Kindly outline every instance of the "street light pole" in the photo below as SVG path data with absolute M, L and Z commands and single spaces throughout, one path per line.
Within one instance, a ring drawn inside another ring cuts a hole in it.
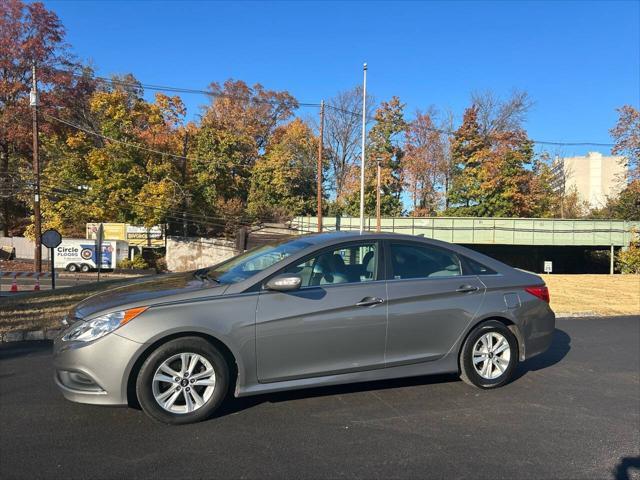
M 363 233 L 364 227 L 364 205 L 365 183 L 365 146 L 366 124 L 366 89 L 367 65 L 365 62 L 363 68 L 363 89 L 362 112 L 362 132 L 361 155 L 361 174 L 360 197 L 360 233 Z
M 322 160 L 323 152 L 323 141 L 324 119 L 324 101 L 322 99 L 320 109 L 320 116 L 319 137 L 318 148 L 317 171 L 317 228 L 319 233 L 321 233 L 323 229 L 322 196 L 322 192 L 323 174 L 322 170 L 323 164 Z
M 379 159 L 377 162 L 377 165 L 376 200 L 376 231 L 379 232 L 381 231 L 381 164 Z

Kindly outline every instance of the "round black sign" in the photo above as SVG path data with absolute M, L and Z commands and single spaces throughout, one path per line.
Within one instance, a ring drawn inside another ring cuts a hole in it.
M 56 230 L 51 229 L 44 232 L 41 237 L 41 242 L 45 247 L 50 248 L 55 248 L 61 244 L 62 238 L 61 234 Z

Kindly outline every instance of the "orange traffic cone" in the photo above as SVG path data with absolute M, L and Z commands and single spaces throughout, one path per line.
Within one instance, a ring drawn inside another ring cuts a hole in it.
M 34 291 L 40 291 L 40 279 L 39 281 L 40 275 L 37 275 L 36 278 L 36 282 L 34 287 Z
M 14 275 L 11 287 L 10 292 L 18 292 L 18 287 L 16 279 L 16 275 Z

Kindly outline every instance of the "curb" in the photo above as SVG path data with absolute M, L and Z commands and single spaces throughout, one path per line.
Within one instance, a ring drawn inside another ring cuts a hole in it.
M 610 316 L 612 315 L 605 315 L 597 313 L 593 311 L 587 311 L 583 312 L 564 312 L 556 313 L 556 318 L 576 318 L 597 317 L 601 317 Z
M 26 341 L 36 341 L 53 340 L 63 329 L 41 329 L 39 330 L 33 330 L 27 331 L 25 330 L 9 332 L 5 333 L 0 336 L 0 343 L 8 343 Z

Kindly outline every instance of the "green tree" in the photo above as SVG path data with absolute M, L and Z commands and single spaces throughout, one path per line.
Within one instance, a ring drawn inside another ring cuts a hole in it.
M 546 200 L 551 191 L 551 175 L 547 168 L 534 164 L 533 146 L 523 129 L 501 131 L 493 130 L 490 136 L 483 134 L 478 121 L 478 108 L 475 104 L 465 112 L 463 123 L 454 135 L 451 148 L 455 171 L 452 184 L 448 193 L 449 205 L 448 214 L 466 216 L 490 216 L 513 217 L 547 216 L 551 214 L 551 205 L 547 205 Z
M 315 213 L 317 208 L 317 190 L 316 177 L 318 140 L 309 126 L 299 118 L 276 129 L 264 155 L 255 165 L 251 179 L 251 186 L 248 202 L 248 212 L 258 218 L 266 220 L 281 220 L 291 216 Z
M 402 160 L 404 152 L 401 146 L 402 134 L 407 126 L 404 117 L 404 107 L 399 98 L 394 96 L 389 102 L 382 102 L 375 114 L 374 123 L 368 134 L 367 157 L 365 172 L 365 214 L 370 215 L 375 215 L 376 202 L 377 164 L 381 165 L 381 215 L 386 216 L 396 216 L 402 214 L 402 206 L 401 197 L 403 180 L 402 173 Z M 352 166 L 346 187 L 349 192 L 345 197 L 345 212 L 352 215 L 359 215 L 360 195 L 360 183 L 359 168 Z

